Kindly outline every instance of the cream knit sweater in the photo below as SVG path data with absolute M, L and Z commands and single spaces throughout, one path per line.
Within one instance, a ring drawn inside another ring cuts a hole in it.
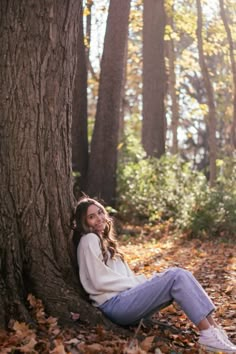
M 101 305 L 106 301 L 121 292 L 136 286 L 146 281 L 146 277 L 143 275 L 135 275 L 128 266 L 126 262 L 124 262 L 118 257 L 114 259 L 109 258 L 106 265 L 104 262 L 100 245 L 100 241 L 97 235 L 93 233 L 90 233 L 83 236 L 80 241 L 77 251 L 77 255 L 80 279 L 85 291 L 88 293 L 93 305 L 97 307 Z

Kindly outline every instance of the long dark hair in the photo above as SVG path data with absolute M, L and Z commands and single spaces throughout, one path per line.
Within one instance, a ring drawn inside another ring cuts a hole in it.
M 107 263 L 108 257 L 108 251 L 112 258 L 119 257 L 124 261 L 124 256 L 122 252 L 118 250 L 117 243 L 115 239 L 115 234 L 113 226 L 113 222 L 103 205 L 101 203 L 94 199 L 85 196 L 80 198 L 77 204 L 74 214 L 72 218 L 72 229 L 74 230 L 73 237 L 73 241 L 75 249 L 77 249 L 79 243 L 82 236 L 88 233 L 92 232 L 96 234 L 100 240 L 101 249 L 103 257 L 105 263 Z M 106 222 L 106 226 L 102 236 L 95 232 L 91 230 L 87 224 L 86 219 L 88 207 L 92 205 L 95 205 L 102 210 L 105 216 Z

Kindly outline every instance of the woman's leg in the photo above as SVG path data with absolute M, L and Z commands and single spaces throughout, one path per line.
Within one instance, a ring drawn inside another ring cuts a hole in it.
M 172 301 L 176 301 L 194 324 L 198 325 L 214 310 L 214 306 L 212 302 L 201 286 L 190 272 L 180 268 L 170 268 L 170 269 L 162 273 L 156 275 L 152 278 L 144 283 L 121 293 L 104 304 L 99 308 L 112 320 L 120 324 L 125 325 L 133 323 L 138 321 L 142 318 L 148 317 L 155 312 L 171 303 Z
M 211 315 L 209 315 L 208 317 L 207 315 L 207 320 L 208 320 L 211 326 L 217 327 L 217 325 L 215 321 Z
M 199 330 L 200 331 L 209 329 L 211 326 L 208 320 L 206 318 L 202 320 L 201 320 L 199 324 L 197 326 Z
M 141 319 L 149 316 L 174 301 L 178 303 L 190 319 L 198 328 L 200 332 L 199 343 L 205 349 L 211 351 L 222 351 L 225 353 L 236 353 L 236 348 L 230 341 L 224 331 L 216 326 L 215 322 L 210 314 L 214 310 L 214 306 L 208 296 L 200 285 L 190 272 L 179 268 L 172 268 L 163 273 L 158 274 L 148 281 L 129 290 L 123 292 L 109 300 L 99 308 L 111 319 L 118 324 L 125 325 L 135 323 Z

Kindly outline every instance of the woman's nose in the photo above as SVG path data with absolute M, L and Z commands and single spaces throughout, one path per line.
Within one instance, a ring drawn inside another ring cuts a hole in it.
M 100 221 L 102 220 L 102 215 L 98 214 L 97 216 L 97 220 Z

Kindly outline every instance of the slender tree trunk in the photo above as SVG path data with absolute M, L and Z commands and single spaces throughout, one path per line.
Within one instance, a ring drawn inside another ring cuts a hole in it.
M 171 123 L 172 139 L 172 143 L 171 150 L 173 154 L 177 154 L 178 152 L 178 136 L 179 114 L 179 107 L 177 94 L 176 89 L 176 84 L 175 61 L 175 49 L 174 40 L 170 33 L 170 37 L 167 43 L 167 50 L 169 62 L 169 81 L 168 79 L 169 87 L 169 91 L 171 99 L 171 105 L 172 119 Z M 172 8 L 170 12 L 167 17 L 167 24 L 171 29 L 173 33 L 174 31 L 173 18 L 173 5 Z
M 125 93 L 127 73 L 127 66 L 128 48 L 128 34 L 127 32 L 127 37 L 125 51 L 125 58 L 124 62 L 125 62 L 123 70 L 124 70 L 123 77 L 123 82 L 121 96 L 121 107 L 120 114 L 119 129 L 119 133 L 118 142 L 120 143 L 124 137 L 124 131 L 125 127 L 124 123 L 125 111 L 125 104 L 126 100 L 125 97 Z
M 1 62 L 0 81 L 1 88 L 0 95 L 1 113 L 0 136 L 0 165 L 1 177 L 0 202 L 0 327 L 6 326 L 10 317 L 26 321 L 30 320 L 25 300 L 28 293 L 32 293 L 43 301 L 47 312 L 62 319 L 69 319 L 70 311 L 79 312 L 82 319 L 93 318 L 95 311 L 91 306 L 82 300 L 77 275 L 70 256 L 69 238 L 71 233 L 69 225 L 74 202 L 72 192 L 71 145 L 72 95 L 76 64 L 80 6 L 77 0 L 50 1 L 46 3 L 34 0 L 24 1 L 2 0 L 0 4 L 0 58 Z
M 196 0 L 198 16 L 197 33 L 199 60 L 200 65 L 202 74 L 204 81 L 207 94 L 208 105 L 209 109 L 208 117 L 209 135 L 209 150 L 210 172 L 210 184 L 212 187 L 215 183 L 216 177 L 216 158 L 217 154 L 216 149 L 217 149 L 216 138 L 216 114 L 214 98 L 214 94 L 207 66 L 205 60 L 203 47 L 202 28 L 202 13 L 201 0 Z
M 166 78 L 164 58 L 164 43 L 165 21 L 165 17 L 164 0 L 144 0 L 144 12 L 143 19 L 144 23 L 143 34 L 143 113 L 142 136 L 142 143 L 147 155 L 159 157 L 165 153 L 166 127 L 165 110 L 164 101 L 166 90 Z
M 92 196 L 97 196 L 102 198 L 109 204 L 114 205 L 115 201 L 116 181 L 117 155 L 121 101 L 122 88 L 124 83 L 123 78 L 124 74 L 125 56 L 125 52 L 127 37 L 130 6 L 130 1 L 126 0 L 111 0 L 109 9 L 107 27 L 105 36 L 103 56 L 102 55 L 99 95 L 94 130 L 91 145 L 91 149 L 89 165 L 88 180 L 88 193 Z
M 87 0 L 86 2 L 86 6 L 88 11 L 88 15 L 86 17 L 86 43 L 87 43 L 86 47 L 86 51 L 88 58 L 89 56 L 90 51 L 91 35 L 91 22 L 92 16 L 91 17 L 92 8 L 93 4 L 94 6 L 94 1 L 92 0 Z
M 94 1 L 92 0 L 87 0 L 86 2 L 86 6 L 88 13 L 88 14 L 86 17 L 86 53 L 87 69 L 91 74 L 92 78 L 96 81 L 99 81 L 98 75 L 95 73 L 94 69 L 90 60 L 90 54 L 91 36 L 91 32 L 92 14 L 92 8 L 94 4 Z
M 219 0 L 221 17 L 224 24 L 225 30 L 226 32 L 229 45 L 230 60 L 231 62 L 233 81 L 233 114 L 232 133 L 232 145 L 235 150 L 236 148 L 236 64 L 234 50 L 234 46 L 232 34 L 230 28 L 225 10 L 224 0 Z
M 76 184 L 78 184 L 80 190 L 85 190 L 86 186 L 87 179 L 88 159 L 88 132 L 87 109 L 87 74 L 86 55 L 84 42 L 83 19 L 82 2 L 80 1 L 80 22 L 78 41 L 78 57 L 77 66 L 74 89 L 73 93 L 72 128 L 72 162 L 73 170 L 79 172 L 79 176 L 77 180 Z

